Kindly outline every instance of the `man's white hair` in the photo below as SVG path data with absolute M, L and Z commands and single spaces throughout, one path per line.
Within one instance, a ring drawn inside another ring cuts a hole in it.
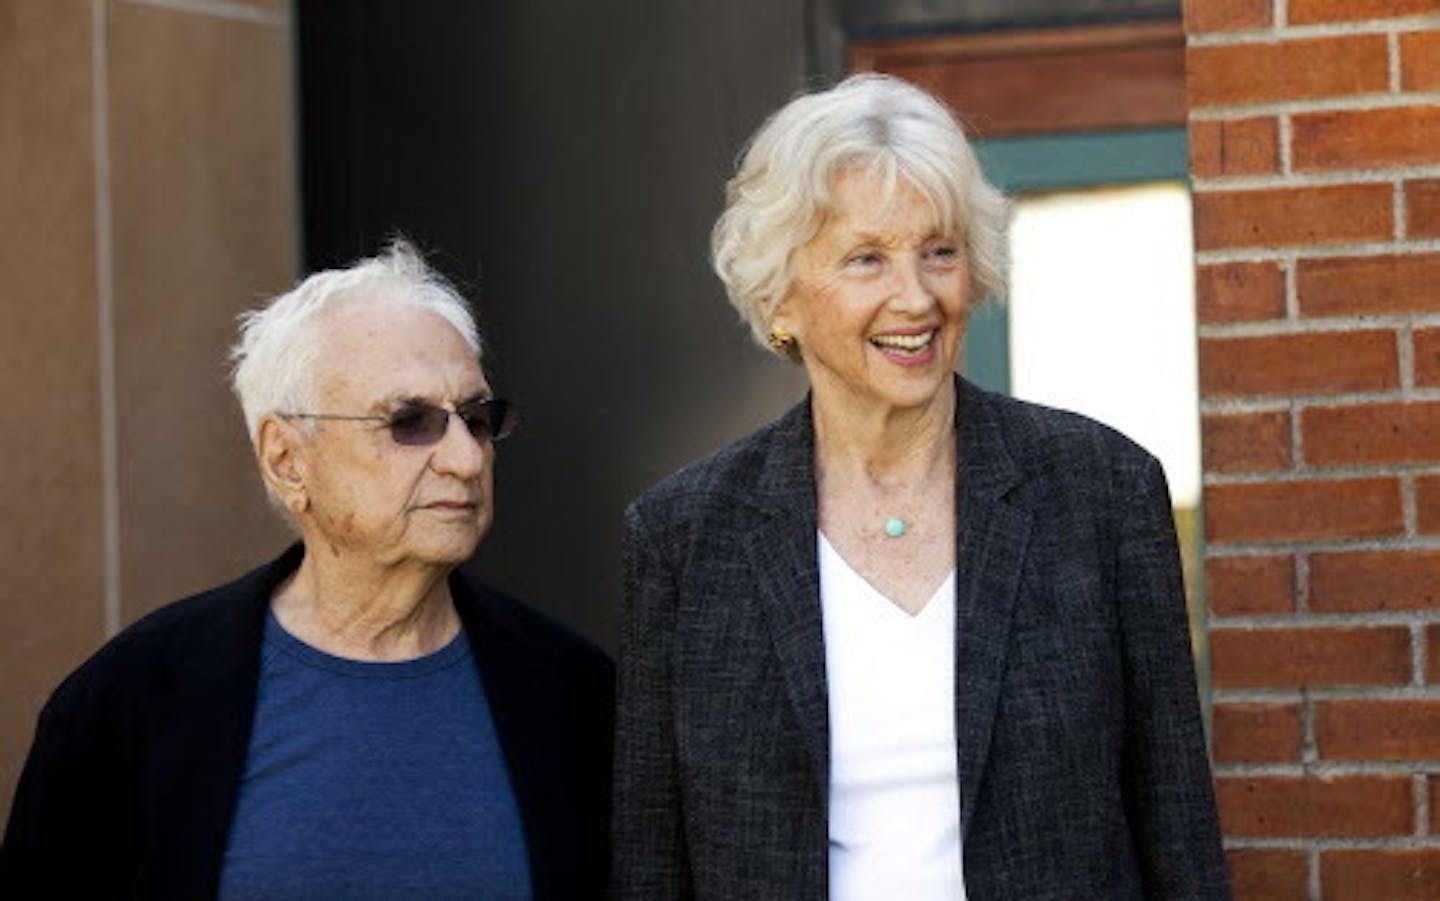
M 480 359 L 481 345 L 478 328 L 466 300 L 403 239 L 396 239 L 378 256 L 359 260 L 350 267 L 314 273 L 289 292 L 274 298 L 261 308 L 240 314 L 240 339 L 230 350 L 232 388 L 240 401 L 252 443 L 258 436 L 258 425 L 265 416 L 278 413 L 308 411 L 315 399 L 316 371 L 323 331 L 314 327 L 318 316 L 348 303 L 377 301 L 410 306 L 436 313 L 452 325 Z

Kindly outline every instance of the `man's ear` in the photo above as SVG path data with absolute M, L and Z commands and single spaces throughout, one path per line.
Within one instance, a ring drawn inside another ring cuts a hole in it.
M 308 469 L 308 448 L 300 429 L 294 424 L 279 417 L 271 415 L 262 419 L 256 436 L 256 452 L 262 476 L 271 489 L 289 511 L 297 516 L 309 508 L 306 480 Z

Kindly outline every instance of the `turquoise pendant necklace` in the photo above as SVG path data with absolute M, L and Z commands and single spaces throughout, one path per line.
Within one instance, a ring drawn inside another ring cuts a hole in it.
M 891 517 L 886 519 L 883 528 L 887 537 L 892 538 L 899 538 L 905 535 L 908 529 L 908 525 L 906 521 L 898 517 Z

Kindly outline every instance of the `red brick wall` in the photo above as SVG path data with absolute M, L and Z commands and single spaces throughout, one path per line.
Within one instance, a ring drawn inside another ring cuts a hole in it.
M 1213 736 L 1220 805 L 1237 899 L 1396 900 L 1440 898 L 1440 92 L 1440 0 L 1186 0 L 1205 476 L 1206 573 L 1214 698 Z

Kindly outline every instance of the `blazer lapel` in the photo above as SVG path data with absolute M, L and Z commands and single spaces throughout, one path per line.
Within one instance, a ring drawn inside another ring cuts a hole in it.
M 983 393 L 957 377 L 957 427 L 960 446 L 957 482 L 957 560 L 955 706 L 962 831 L 967 830 L 988 753 L 992 725 L 1004 671 L 1011 617 L 1031 528 L 1031 514 L 1006 498 L 1020 480 L 1020 473 L 1006 446 L 1000 424 Z M 777 424 L 752 501 L 766 510 L 766 523 L 746 533 L 743 539 L 766 614 L 772 644 L 784 676 L 787 697 L 807 739 L 822 802 L 828 798 L 829 734 L 824 638 L 816 546 L 817 511 L 813 466 L 813 426 L 808 402 L 797 407 Z
M 1005 496 L 1021 477 L 1005 445 L 1000 426 L 984 394 L 957 377 L 957 425 L 959 448 L 957 487 L 957 559 L 955 705 L 962 836 L 968 829 L 986 762 L 994 717 L 1004 672 L 1011 617 L 1031 527 L 1030 513 L 1011 504 Z
M 829 738 L 824 640 L 816 547 L 817 512 L 813 468 L 813 432 L 808 401 L 796 407 L 777 424 L 751 501 L 763 508 L 767 517 L 763 525 L 746 532 L 742 540 L 758 586 L 773 649 L 784 676 L 786 694 L 806 739 L 822 806 L 828 796 Z

